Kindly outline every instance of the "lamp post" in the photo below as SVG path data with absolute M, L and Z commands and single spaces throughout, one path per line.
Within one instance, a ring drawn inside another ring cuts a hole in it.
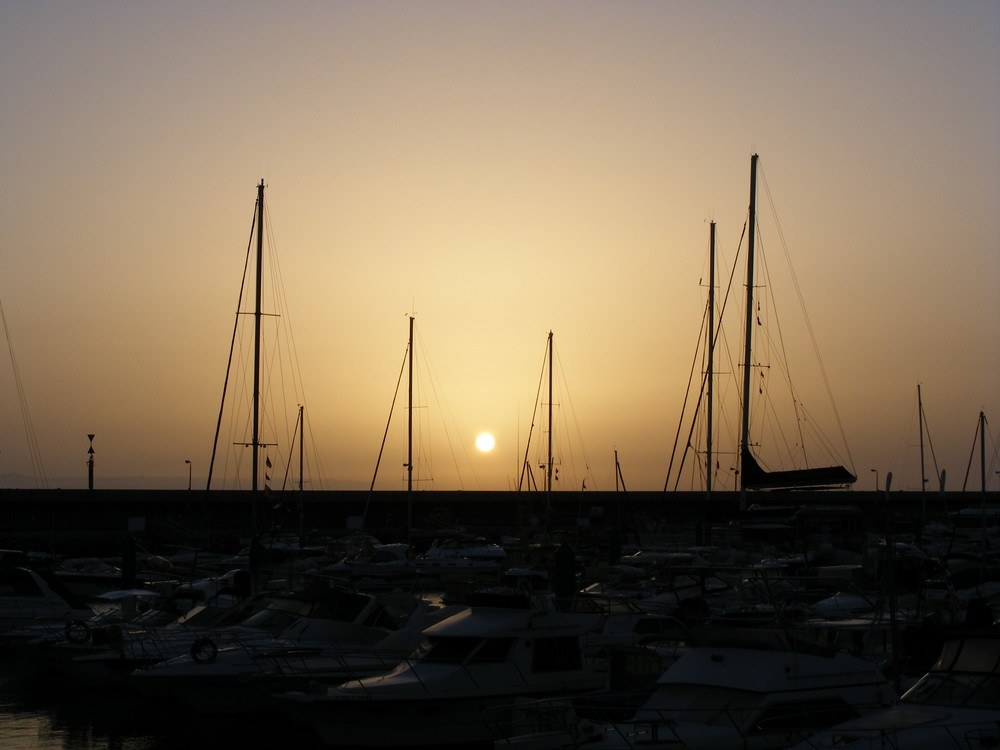
M 875 490 L 878 491 L 879 487 L 879 475 L 878 470 L 877 468 L 873 468 L 869 470 L 875 474 Z
M 187 488 L 190 492 L 192 488 L 192 461 L 185 459 L 185 463 L 188 468 L 188 486 Z

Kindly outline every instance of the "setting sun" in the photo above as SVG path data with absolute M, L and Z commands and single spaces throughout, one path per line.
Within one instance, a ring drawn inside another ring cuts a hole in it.
M 490 433 L 482 433 L 477 436 L 475 443 L 478 449 L 483 452 L 491 451 L 495 445 L 495 439 Z

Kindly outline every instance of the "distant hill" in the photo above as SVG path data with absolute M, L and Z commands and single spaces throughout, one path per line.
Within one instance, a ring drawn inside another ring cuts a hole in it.
M 94 488 L 107 489 L 135 489 L 178 490 L 187 488 L 187 476 L 182 477 L 95 477 Z M 87 476 L 47 478 L 43 484 L 34 477 L 14 473 L 0 474 L 0 489 L 87 489 Z

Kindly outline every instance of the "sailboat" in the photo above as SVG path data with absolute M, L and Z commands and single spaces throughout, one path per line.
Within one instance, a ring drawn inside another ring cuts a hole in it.
M 760 464 L 750 448 L 750 392 L 752 361 L 752 328 L 754 319 L 754 277 L 756 222 L 756 189 L 758 154 L 753 154 L 751 158 L 750 197 L 749 207 L 745 328 L 742 391 L 742 425 L 740 443 L 740 486 L 742 490 L 780 489 L 832 487 L 854 484 L 857 476 L 841 465 L 834 466 L 776 471 L 767 471 Z
M 746 266 L 746 308 L 743 351 L 741 364 L 743 373 L 740 405 L 741 433 L 736 439 L 737 466 L 729 470 L 735 472 L 740 490 L 751 490 L 844 487 L 856 481 L 856 476 L 843 466 L 781 470 L 766 470 L 753 452 L 750 433 L 751 415 L 751 373 L 754 368 L 752 357 L 753 327 L 755 321 L 754 278 L 755 267 L 757 154 L 753 154 L 751 164 L 750 204 L 748 226 L 749 239 Z M 699 352 L 704 351 L 705 368 L 700 381 L 700 390 L 694 400 L 694 417 L 684 440 L 682 427 L 688 413 L 688 397 L 684 402 L 673 449 L 671 453 L 664 490 L 678 489 L 689 451 L 694 449 L 696 431 L 703 404 L 707 402 L 704 447 L 705 490 L 709 498 L 715 488 L 720 457 L 728 452 L 717 448 L 713 434 L 716 370 L 713 358 L 720 343 L 722 327 L 716 327 L 716 321 L 723 318 L 729 296 L 728 290 L 717 313 L 715 297 L 716 275 L 715 268 L 716 226 L 714 221 L 710 223 L 709 300 L 699 337 Z M 697 363 L 697 356 L 688 383 L 690 397 Z M 736 275 L 735 265 L 729 287 Z
M 293 471 L 294 460 L 292 450 L 298 440 L 299 475 L 298 488 L 302 490 L 304 428 L 303 389 L 291 345 L 292 337 L 274 252 L 265 268 L 265 184 L 262 179 L 257 186 L 251 234 L 236 313 L 230 350 L 208 472 L 206 491 L 211 490 L 216 473 L 234 468 L 236 473 L 230 477 L 242 490 L 239 468 L 249 458 L 249 491 L 254 494 L 283 491 Z M 292 397 L 298 401 L 294 428 L 291 423 Z M 272 288 L 273 298 L 263 299 L 266 286 Z M 287 456 L 283 456 L 279 444 L 289 445 Z M 249 335 L 243 334 L 242 321 L 248 322 Z M 250 351 L 239 350 L 243 344 L 249 344 Z

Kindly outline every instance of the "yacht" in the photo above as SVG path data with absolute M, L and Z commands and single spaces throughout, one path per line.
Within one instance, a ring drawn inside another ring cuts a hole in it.
M 847 748 L 851 750 L 873 750 L 887 748 L 898 750 L 965 750 L 1000 747 L 1000 629 L 994 628 L 958 633 L 946 640 L 938 660 L 930 670 L 902 695 L 897 704 L 814 734 L 796 746 L 794 750 L 820 750 Z
M 626 628 L 611 628 L 622 636 L 608 636 L 611 619 L 602 614 L 557 611 L 554 597 L 547 593 L 519 596 L 514 592 L 496 591 L 469 595 L 469 608 L 425 630 L 426 640 L 407 658 L 386 674 L 352 679 L 311 692 L 287 693 L 277 699 L 284 712 L 294 720 L 311 725 L 326 744 L 355 747 L 402 747 L 492 744 L 493 734 L 484 717 L 488 710 L 544 697 L 582 694 L 606 687 L 610 674 L 621 674 L 613 663 L 618 653 L 627 653 L 634 648 L 653 653 L 636 644 L 634 634 Z M 660 666 L 650 672 L 650 682 L 659 672 Z
M 891 703 L 894 696 L 890 684 L 873 663 L 838 651 L 829 651 L 793 641 L 780 631 L 759 629 L 709 630 L 692 633 L 692 644 L 662 673 L 651 696 L 626 719 L 619 710 L 615 719 L 610 721 L 608 704 L 550 701 L 523 708 L 519 715 L 496 714 L 497 749 L 538 750 L 592 746 L 596 748 L 678 748 L 712 750 L 750 750 L 787 747 L 812 731 Z
M 328 607 L 326 612 L 314 610 L 279 633 L 249 631 L 222 639 L 202 638 L 192 644 L 189 651 L 130 673 L 129 684 L 147 694 L 177 697 L 199 713 L 209 714 L 242 713 L 274 709 L 269 694 L 299 689 L 315 681 L 340 682 L 353 676 L 387 672 L 404 659 L 423 638 L 423 629 L 465 608 L 458 606 L 438 608 L 415 596 L 399 592 L 381 596 L 340 592 L 340 619 L 331 616 L 334 608 Z M 254 617 L 244 624 L 254 625 Z
M 20 567 L 0 568 L 0 634 L 44 623 L 61 623 L 68 619 L 88 619 L 94 612 L 81 600 L 63 587 L 57 580 L 32 569 Z

